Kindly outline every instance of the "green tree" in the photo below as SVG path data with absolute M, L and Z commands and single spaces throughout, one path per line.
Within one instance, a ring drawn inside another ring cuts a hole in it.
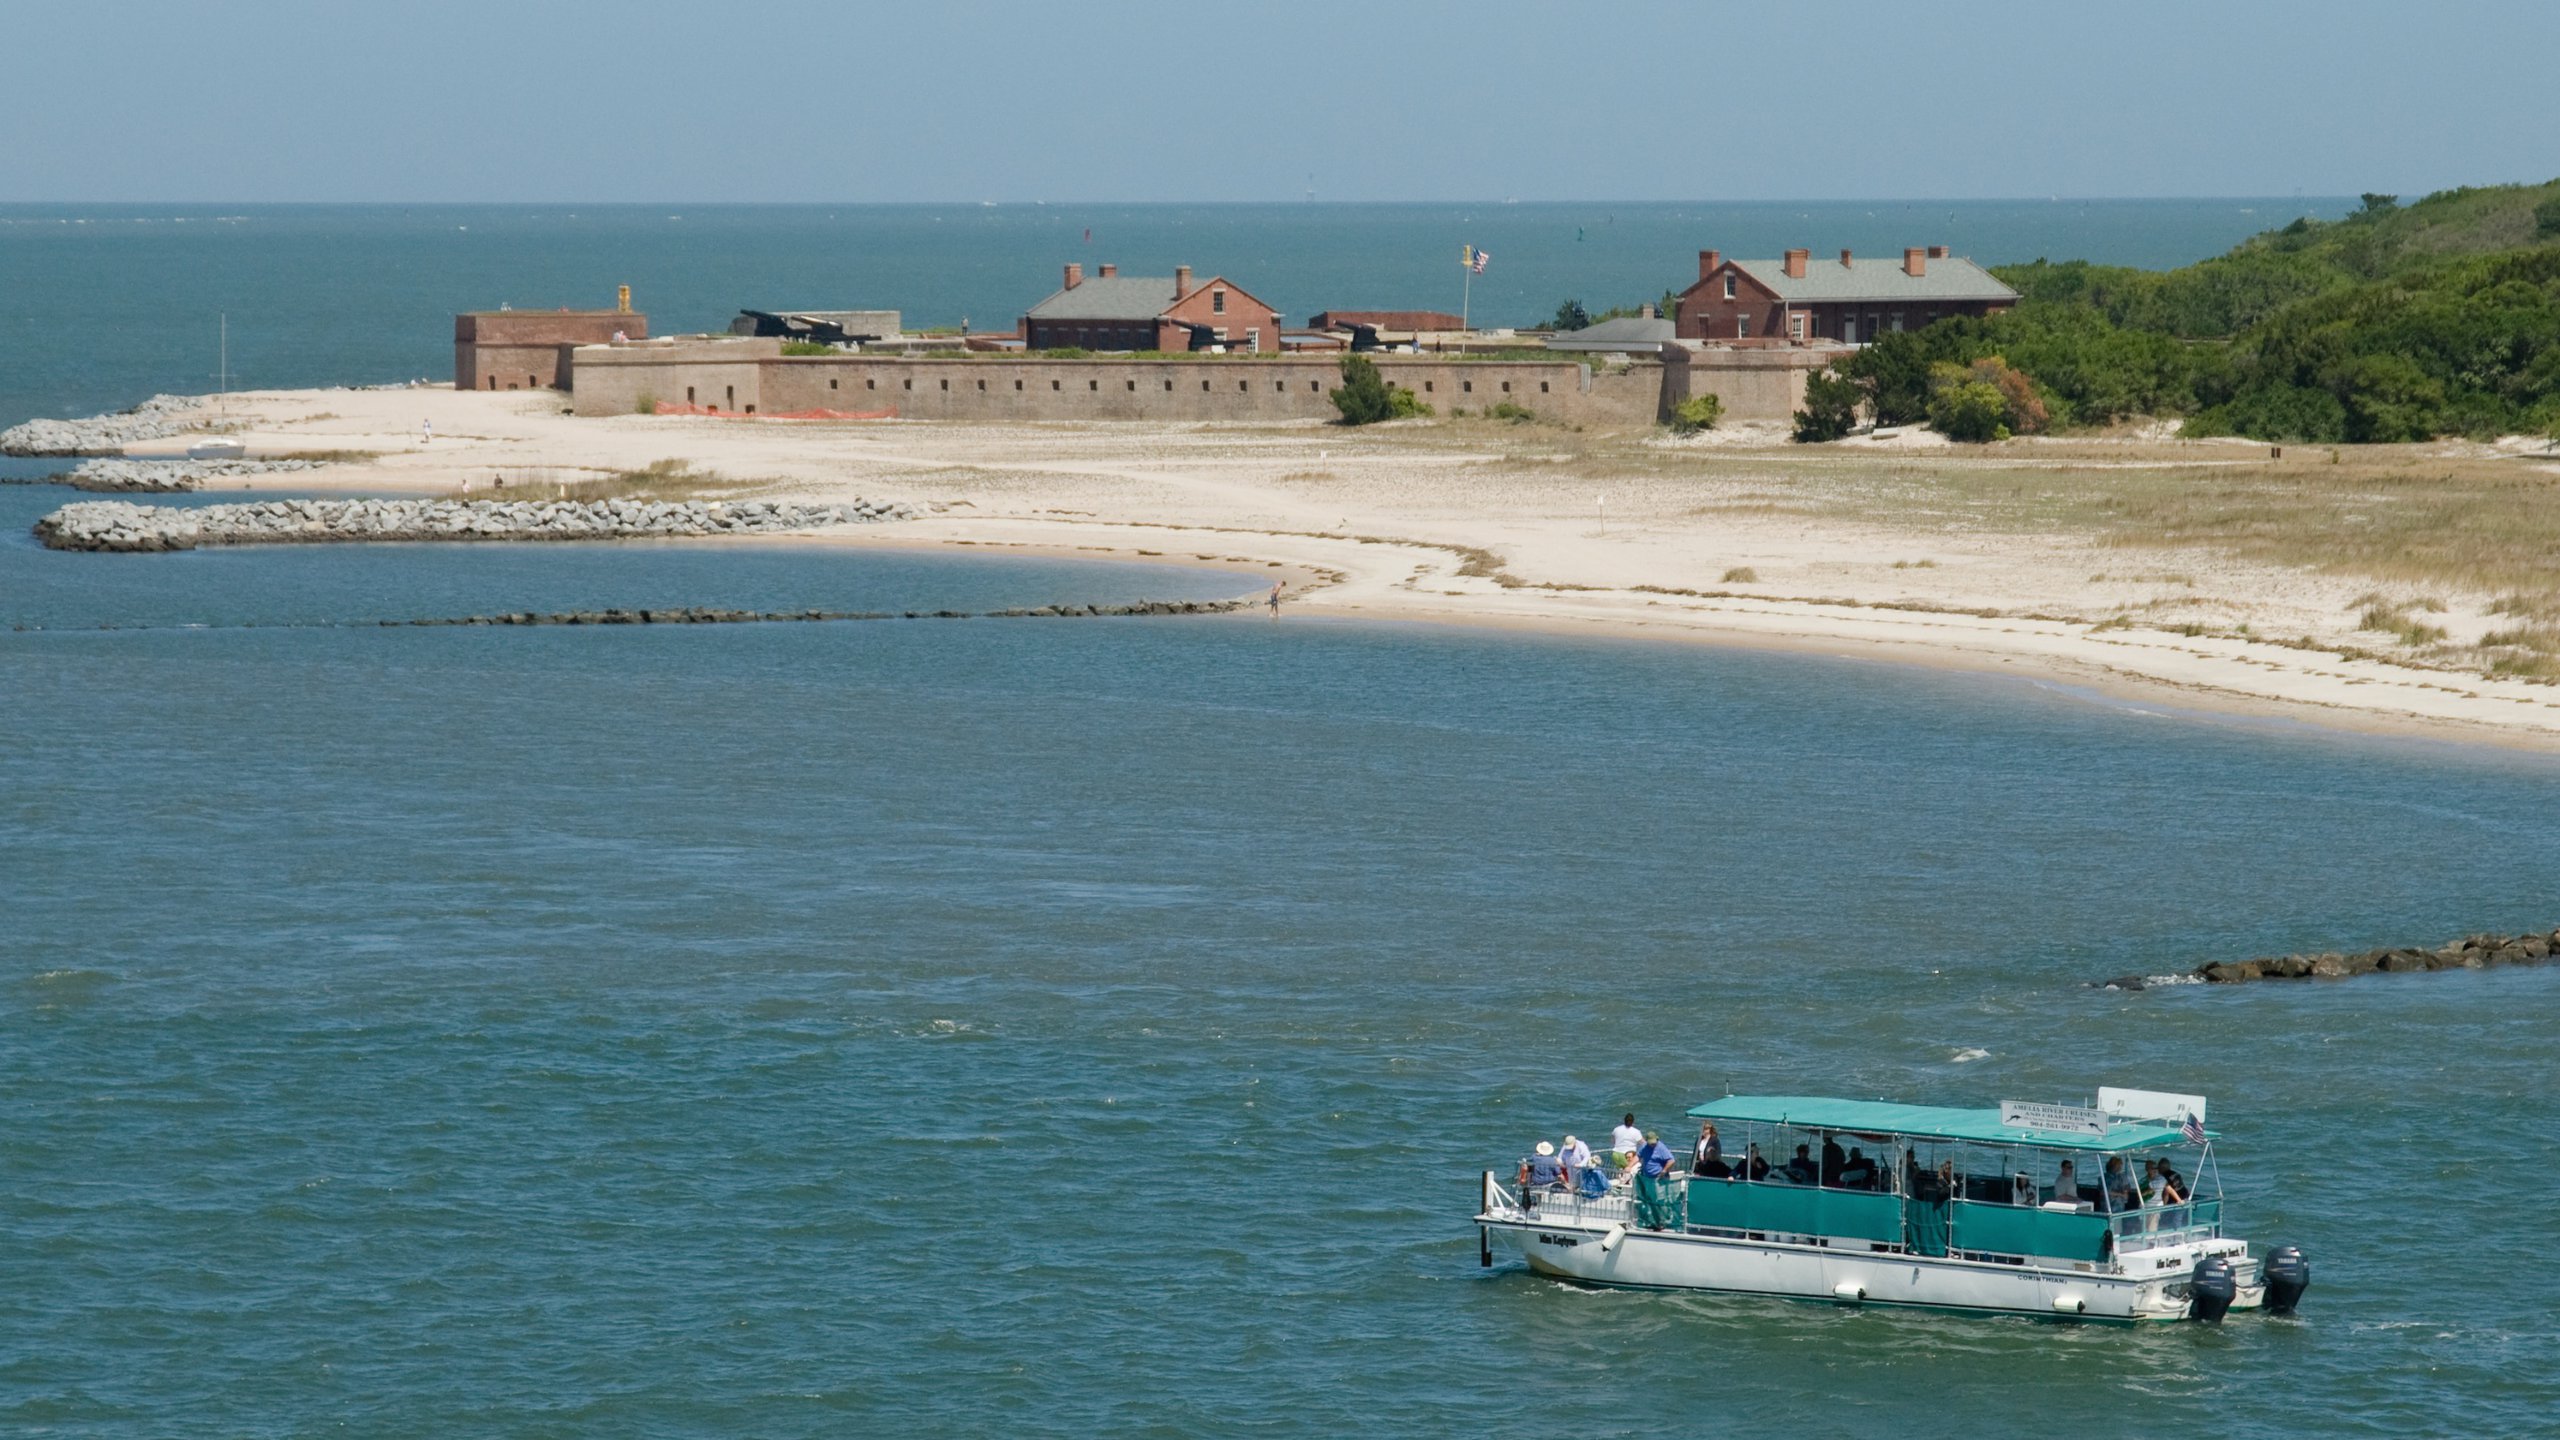
M 1593 322 L 1589 313 L 1578 299 L 1568 299 L 1560 304 L 1551 323 L 1552 328 L 1559 332 L 1578 331 L 1589 327 Z
M 1393 400 L 1374 363 L 1362 356 L 1348 355 L 1339 364 L 1343 384 L 1329 392 L 1329 398 L 1340 413 L 1342 423 L 1355 426 L 1379 422 L 1394 417 Z
M 1913 423 L 1925 417 L 1930 391 L 1930 368 L 1933 361 L 1952 359 L 1963 346 L 1958 330 L 1933 326 L 1921 331 L 1890 331 L 1839 365 L 1842 374 L 1861 383 L 1879 426 Z
M 2351 220 L 2366 220 L 2377 219 L 2398 209 L 2398 195 L 2367 192 L 2360 196 L 2361 206 L 2347 218 Z
M 2548 238 L 2560 236 L 2560 196 L 2556 196 L 2537 205 L 2534 211 L 2537 238 Z
M 1804 408 L 1794 412 L 1793 438 L 1800 443 L 1819 443 L 1837 440 L 1849 434 L 1857 423 L 1859 407 L 1867 393 L 1858 381 L 1839 373 L 1835 365 L 1807 378 Z

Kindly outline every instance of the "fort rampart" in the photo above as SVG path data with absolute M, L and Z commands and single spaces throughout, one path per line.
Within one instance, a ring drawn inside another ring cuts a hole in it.
M 777 340 L 711 338 L 581 347 L 572 352 L 574 405 L 580 415 L 617 415 L 657 407 L 782 416 L 820 412 L 927 420 L 1024 421 L 1088 420 L 1233 421 L 1328 419 L 1337 414 L 1327 395 L 1339 382 L 1338 357 L 1326 355 L 1051 359 L 1001 355 L 940 358 L 889 356 L 783 356 Z M 1687 364 L 1644 361 L 1620 368 L 1593 367 L 1572 359 L 1478 361 L 1402 355 L 1373 356 L 1387 383 L 1409 389 L 1441 415 L 1511 403 L 1542 419 L 1608 427 L 1653 424 L 1690 395 L 1712 390 L 1733 419 L 1784 419 L 1801 404 L 1805 376 L 1833 357 L 1819 351 L 1705 351 Z

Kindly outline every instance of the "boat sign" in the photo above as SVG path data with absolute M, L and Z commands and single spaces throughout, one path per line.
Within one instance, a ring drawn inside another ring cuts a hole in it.
M 2109 1115 L 2130 1119 L 2177 1123 L 2191 1117 L 2201 1125 L 2207 1119 L 2207 1102 L 2204 1096 L 2113 1087 L 2099 1087 L 2098 1107 Z
M 2098 1109 L 2026 1101 L 2002 1100 L 1999 1106 L 2000 1123 L 2006 1127 L 2054 1133 L 2082 1134 L 2103 1137 L 2111 1124 L 2108 1115 Z

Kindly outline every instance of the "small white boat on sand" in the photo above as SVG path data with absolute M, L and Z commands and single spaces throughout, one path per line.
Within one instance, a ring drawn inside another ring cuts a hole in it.
M 2010 1102 L 1985 1110 L 1794 1096 L 1731 1096 L 1692 1108 L 1691 1118 L 1716 1122 L 1725 1163 L 1642 1187 L 1594 1173 L 1533 1187 L 1514 1173 L 1484 1172 L 1478 1223 L 1482 1263 L 1507 1248 L 1538 1274 L 1596 1285 L 1725 1292 L 1830 1302 L 2113 1322 L 2219 1320 L 2231 1309 L 2291 1313 L 2309 1282 L 2309 1263 L 2290 1245 L 2255 1256 L 2246 1241 L 2225 1233 L 2220 1177 L 2201 1097 L 2104 1088 L 2092 1107 Z M 2192 1156 L 2195 1180 L 2144 1192 L 2146 1160 L 2175 1170 Z

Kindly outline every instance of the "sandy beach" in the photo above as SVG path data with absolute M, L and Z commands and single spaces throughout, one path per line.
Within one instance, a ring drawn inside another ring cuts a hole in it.
M 2543 614 L 2532 535 L 2502 550 L 2440 556 L 2432 533 L 2393 540 L 2394 523 L 2430 524 L 2426 499 L 2476 491 L 2534 499 L 2560 488 L 2560 463 L 2518 444 L 2296 450 L 2143 434 L 1952 448 L 1921 432 L 1797 447 L 1772 427 L 1727 429 L 1689 440 L 1488 421 L 1420 421 L 1353 430 L 1321 425 L 1007 425 L 568 416 L 562 395 L 414 389 L 235 393 L 224 402 L 252 456 L 326 455 L 326 468 L 253 478 L 249 489 L 524 496 L 570 491 L 911 502 L 924 517 L 810 543 L 952 547 L 1212 565 L 1238 572 L 1242 589 L 1282 581 L 1290 613 L 1768 646 L 2039 676 L 2189 707 L 2534 748 L 2560 748 L 2560 689 L 2505 638 Z M 182 453 L 176 439 L 132 445 L 134 456 Z

